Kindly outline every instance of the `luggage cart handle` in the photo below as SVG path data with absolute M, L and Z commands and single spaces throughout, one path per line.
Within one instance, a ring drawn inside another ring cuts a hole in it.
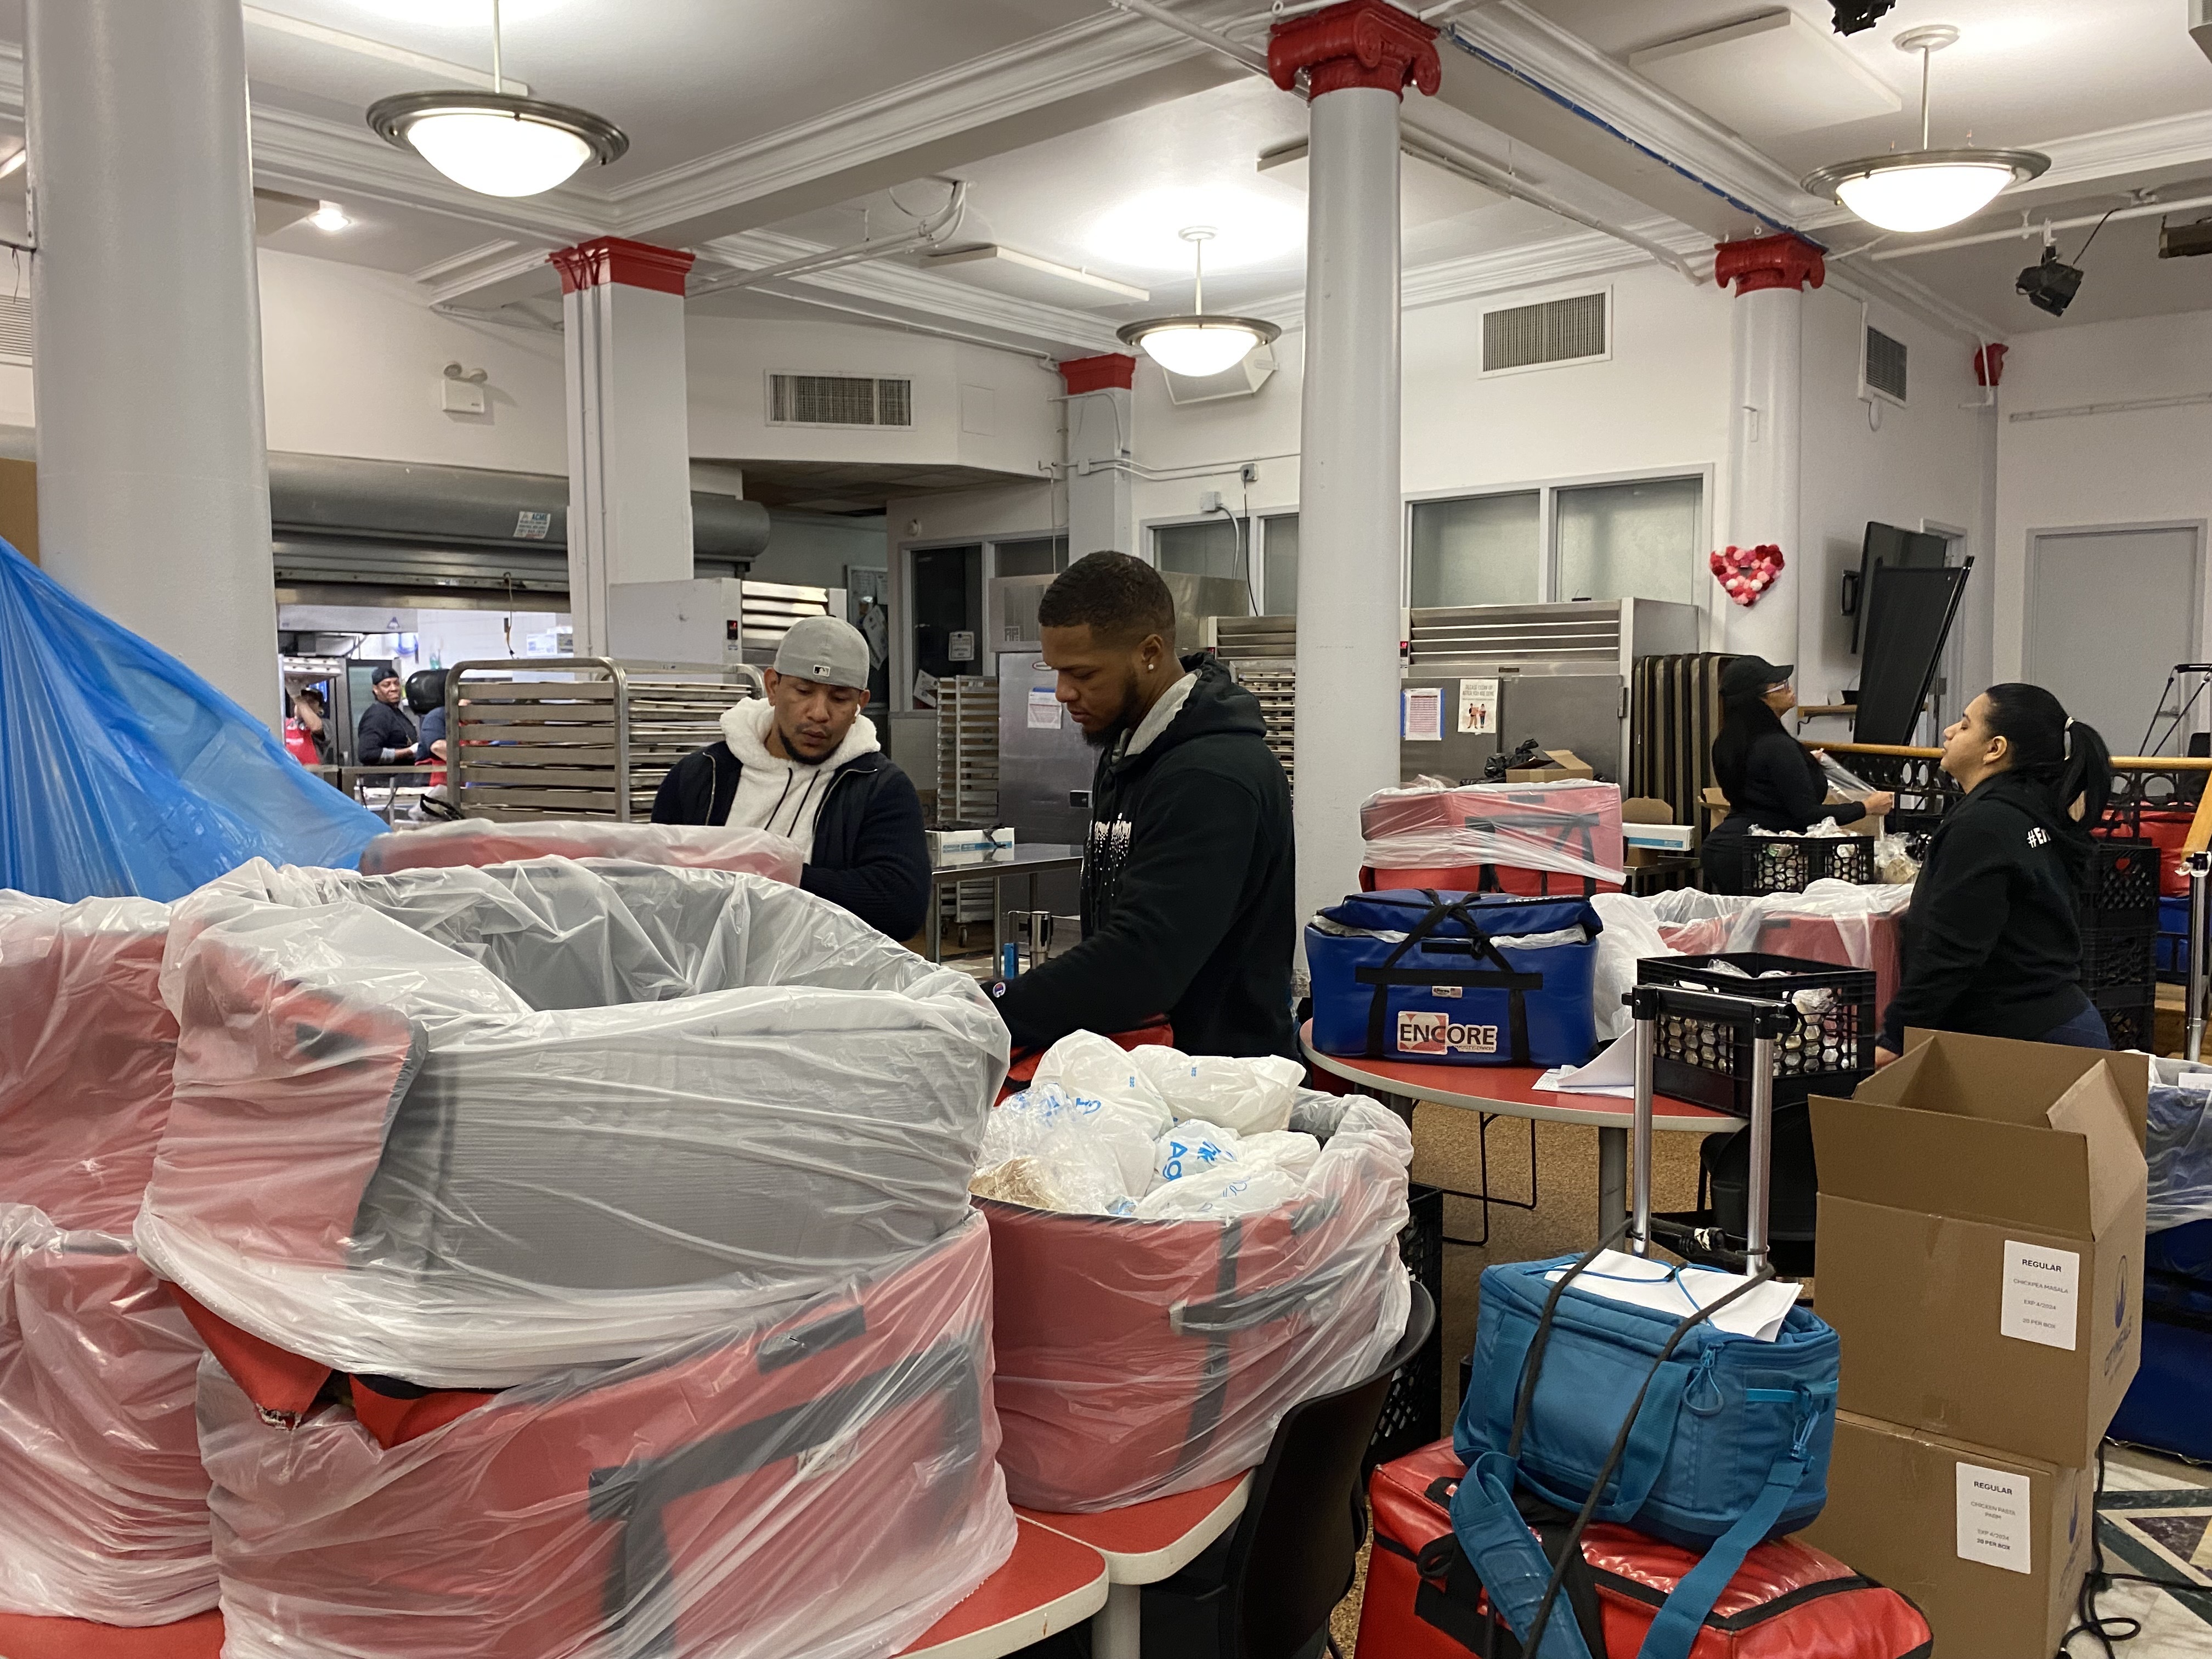
M 1633 1186 L 1630 1244 L 1636 1255 L 1648 1255 L 1651 1239 L 1651 1183 L 1656 1022 L 1664 1016 L 1686 1016 L 1724 1022 L 1749 1036 L 1752 1044 L 1749 1178 L 1745 1258 L 1747 1272 L 1762 1273 L 1768 1266 L 1768 1225 L 1771 1203 L 1774 1042 L 1796 1030 L 1802 1020 L 1791 1002 L 1661 985 L 1638 985 L 1624 996 L 1635 1022 L 1634 1111 L 1632 1123 Z

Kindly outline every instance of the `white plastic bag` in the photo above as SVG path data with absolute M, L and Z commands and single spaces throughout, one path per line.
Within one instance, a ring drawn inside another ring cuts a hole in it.
M 1284 1129 L 1305 1071 L 1296 1062 L 1277 1055 L 1245 1058 L 1191 1055 L 1165 1045 L 1141 1045 L 1129 1055 L 1178 1121 L 1198 1118 L 1241 1134 Z
M 1106 1037 L 1087 1030 L 1077 1030 L 1058 1040 L 1040 1057 L 1032 1074 L 1032 1085 L 1054 1085 L 1070 1097 L 1086 1097 L 1138 1111 L 1152 1123 L 1154 1134 L 1168 1129 L 1175 1115 L 1133 1054 Z
M 1136 1215 L 1145 1220 L 1221 1219 L 1264 1212 L 1297 1198 L 1302 1186 L 1298 1178 L 1279 1165 L 1251 1167 L 1237 1160 L 1206 1166 L 1179 1179 L 1162 1182 L 1136 1205 Z
M 1154 1143 L 1154 1171 L 1158 1182 L 1170 1183 L 1237 1161 L 1241 1138 L 1231 1131 L 1194 1118 L 1178 1124 Z
M 1108 1214 L 1140 1197 L 1153 1180 L 1153 1145 L 1140 1112 L 1087 1097 L 1070 1097 L 1057 1085 L 1045 1084 L 1010 1097 L 988 1115 L 972 1190 L 1069 1213 Z M 1004 1188 L 1006 1182 L 1025 1183 L 1033 1197 Z M 1018 1161 L 1024 1167 L 1000 1176 L 995 1173 Z

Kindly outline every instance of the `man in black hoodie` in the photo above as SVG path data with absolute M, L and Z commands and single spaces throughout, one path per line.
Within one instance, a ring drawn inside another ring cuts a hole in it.
M 1176 659 L 1173 599 L 1152 567 L 1120 552 L 1096 552 L 1077 562 L 1051 584 L 1038 611 L 1044 659 L 1058 672 L 1057 698 L 1099 753 L 1081 889 L 1082 942 L 1018 978 L 989 988 L 1018 1047 L 1045 1046 L 1073 1030 L 1122 1030 L 1165 1012 L 1180 1047 L 1196 1054 L 1294 1054 L 1289 983 L 1296 934 L 1291 793 L 1280 765 L 1267 745 L 1259 703 L 1207 654 Z

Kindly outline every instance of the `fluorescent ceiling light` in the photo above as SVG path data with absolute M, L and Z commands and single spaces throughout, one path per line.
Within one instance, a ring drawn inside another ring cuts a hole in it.
M 2008 185 L 2038 177 L 2050 167 L 2050 157 L 2033 151 L 1974 148 L 1929 149 L 1929 64 L 1932 53 L 1956 41 L 1960 31 L 1948 24 L 1931 24 L 1905 31 L 1893 42 L 1899 49 L 1922 53 L 1923 131 L 1921 149 L 1856 159 L 1817 169 L 1802 181 L 1805 191 L 1841 203 L 1860 218 L 1886 231 L 1924 232 L 1956 223 L 1981 210 Z
M 1126 325 L 1116 335 L 1125 343 L 1139 347 L 1169 372 L 1193 378 L 1220 374 L 1243 361 L 1255 347 L 1279 337 L 1279 327 L 1264 320 L 1205 313 L 1203 305 L 1203 246 L 1216 235 L 1211 227 L 1188 227 L 1179 236 L 1191 246 L 1194 269 L 1194 310 L 1191 314 L 1148 319 Z
M 333 233 L 348 228 L 353 222 L 337 204 L 324 201 L 316 211 L 307 216 L 307 222 L 324 232 Z
M 370 128 L 397 147 L 412 149 L 452 180 L 478 193 L 507 198 L 538 195 L 562 183 L 589 161 L 608 164 L 627 151 L 629 137 L 610 122 L 580 108 L 504 92 L 501 84 L 499 0 L 492 0 L 492 92 L 422 92 L 380 100 L 366 112 Z

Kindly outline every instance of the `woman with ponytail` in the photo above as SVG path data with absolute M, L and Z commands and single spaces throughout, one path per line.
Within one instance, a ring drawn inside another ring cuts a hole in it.
M 2092 1048 L 2112 1046 L 2101 1017 L 2080 987 L 2081 944 L 2075 903 L 2092 854 L 2092 836 L 2110 802 L 2111 769 L 2106 747 L 2094 729 L 2069 719 L 2056 696 L 2037 685 L 2006 683 L 1978 695 L 1945 733 L 1942 765 L 1967 792 L 1946 814 L 1933 837 L 1906 916 L 1904 981 L 1885 1014 L 1875 1059 L 1886 1065 L 1901 1052 L 1907 1026 Z

